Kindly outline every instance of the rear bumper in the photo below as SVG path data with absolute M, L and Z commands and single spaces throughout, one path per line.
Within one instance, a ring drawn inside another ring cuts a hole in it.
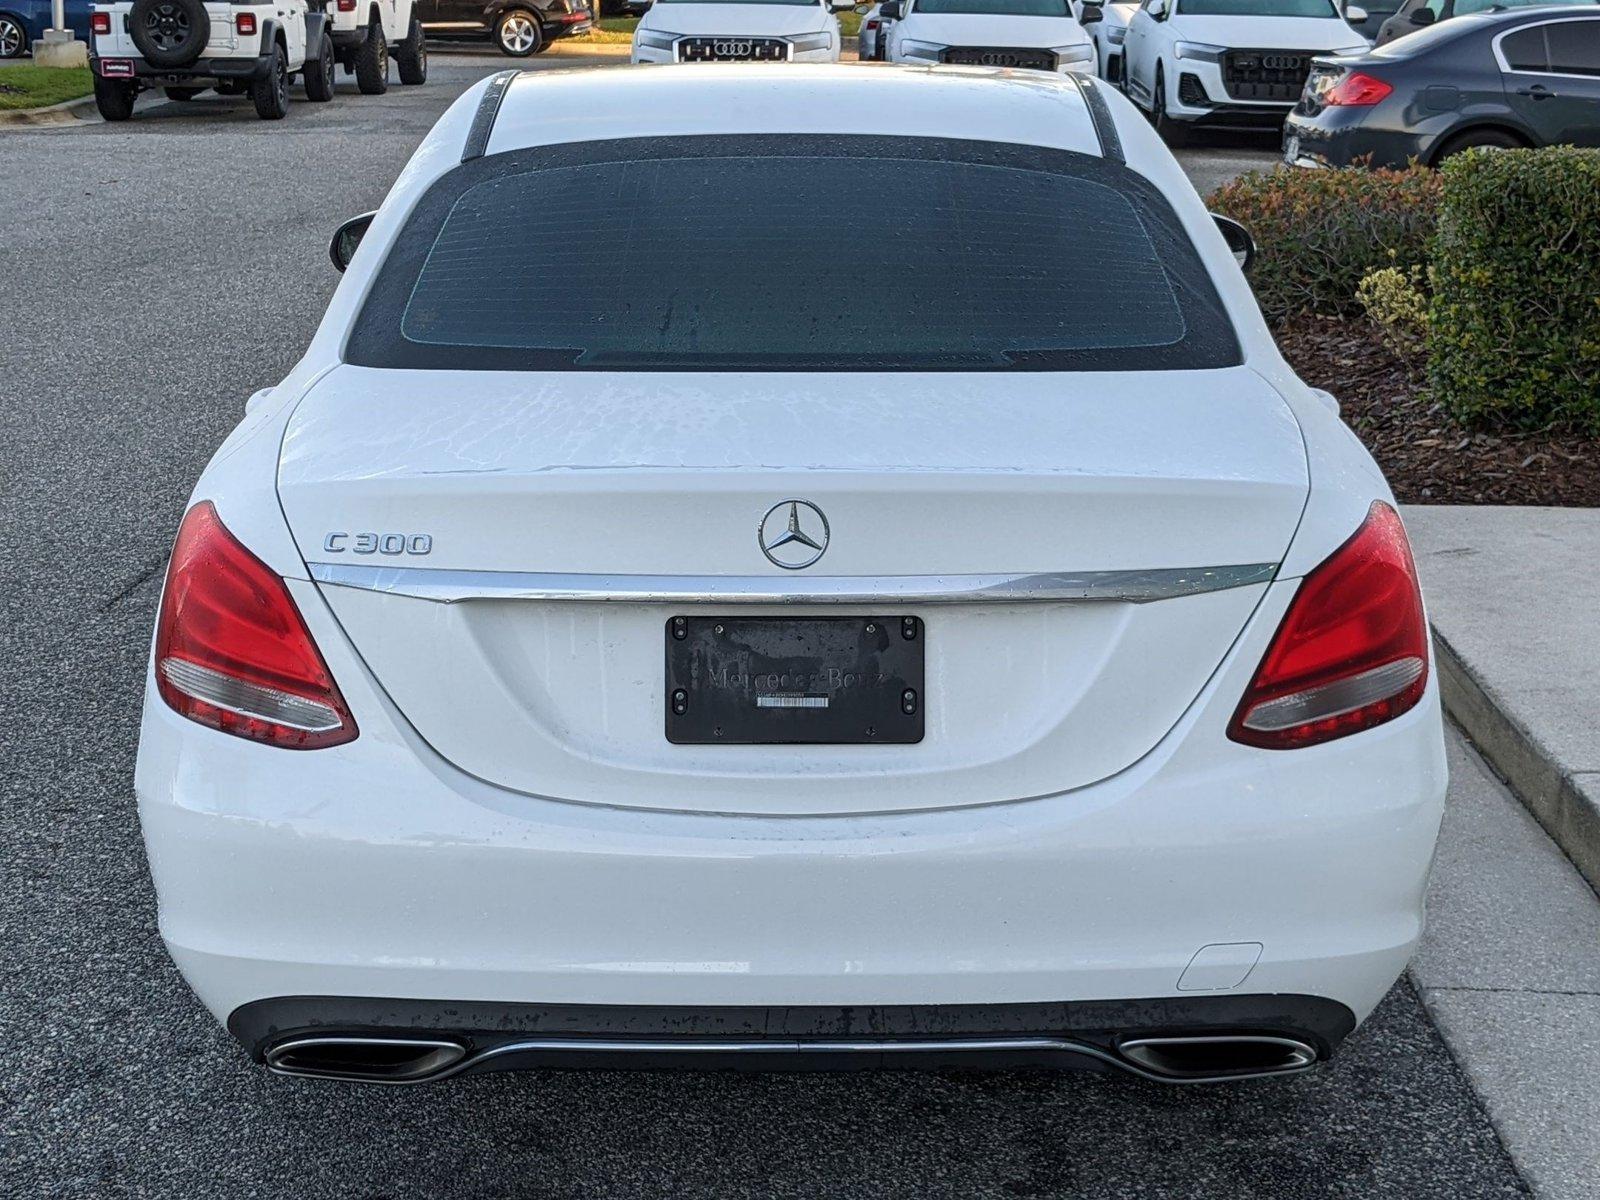
M 243 742 L 183 720 L 147 692 L 136 785 L 165 941 L 184 975 L 220 1021 L 256 1002 L 285 996 L 446 998 L 459 1004 L 624 1006 L 678 1009 L 931 1006 L 1177 1000 L 1205 995 L 1323 997 L 1363 1020 L 1398 976 L 1421 934 L 1424 892 L 1446 786 L 1437 684 L 1415 710 L 1391 724 L 1319 748 L 1276 754 L 1227 743 L 1222 731 L 1293 589 L 1271 596 L 1188 714 L 1146 758 L 1098 785 L 1029 801 L 954 809 L 822 817 L 725 815 L 577 804 L 508 792 L 458 772 L 421 741 L 381 694 L 311 584 L 290 586 L 363 731 L 354 743 L 300 754 Z
M 138 57 L 92 57 L 90 66 L 95 74 L 107 78 L 134 79 L 153 86 L 187 84 L 207 80 L 253 80 L 265 78 L 270 68 L 271 58 L 264 55 L 257 58 L 200 59 L 183 68 L 157 67 Z
M 1438 139 L 1430 132 L 1411 124 L 1396 128 L 1384 128 L 1382 123 L 1361 110 L 1349 115 L 1325 109 L 1316 118 L 1293 113 L 1284 124 L 1283 143 L 1286 160 L 1292 165 L 1315 167 L 1343 167 L 1362 164 L 1377 168 L 1403 168 L 1412 160 L 1428 163 Z
M 246 1004 L 229 1015 L 228 1029 L 255 1061 L 278 1066 L 287 1047 L 342 1035 L 378 1041 L 388 1038 L 454 1043 L 465 1053 L 427 1078 L 542 1067 L 816 1070 L 1029 1066 L 1092 1070 L 1113 1068 L 1171 1079 L 1126 1054 L 1127 1043 L 1149 1037 L 1256 1037 L 1289 1039 L 1308 1048 L 1308 1064 L 1327 1059 L 1357 1023 L 1342 1004 L 1313 997 L 1244 995 L 1158 998 L 1111 1002 L 871 1007 L 750 1007 L 682 1008 L 623 1006 L 569 1006 L 349 997 L 276 997 Z

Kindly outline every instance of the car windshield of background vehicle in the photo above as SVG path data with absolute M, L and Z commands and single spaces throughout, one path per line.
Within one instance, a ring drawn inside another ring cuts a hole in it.
M 914 0 L 913 13 L 925 15 L 1017 15 L 1059 17 L 1069 17 L 1071 12 L 1066 0 Z
M 365 366 L 526 370 L 1026 370 L 1196 368 L 1237 364 L 1238 341 L 1205 267 L 1165 198 L 1137 173 L 1094 156 L 1009 144 L 895 137 L 762 136 L 647 139 L 545 147 L 465 163 L 431 188 L 392 247 L 349 341 L 348 360 Z M 881 214 L 873 221 L 830 220 L 844 209 Z
M 1177 0 L 1176 16 L 1241 16 L 1264 17 L 1338 18 L 1340 14 L 1331 0 Z

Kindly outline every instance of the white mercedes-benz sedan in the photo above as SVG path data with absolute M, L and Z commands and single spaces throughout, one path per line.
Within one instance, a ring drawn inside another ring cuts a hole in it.
M 734 61 L 779 62 L 838 62 L 843 41 L 835 13 L 853 8 L 856 0 L 656 0 L 641 17 L 633 35 L 632 63 L 696 63 Z
M 199 996 L 255 1059 L 285 1073 L 397 1082 L 546 1064 L 828 1065 L 1031 1064 L 1117 1068 L 1155 1079 L 1210 1080 L 1298 1071 L 1329 1057 L 1393 984 L 1417 941 L 1446 778 L 1439 699 L 1413 560 L 1388 487 L 1327 396 L 1303 385 L 1279 357 L 1225 236 L 1157 137 L 1127 101 L 1090 79 L 1020 71 L 729 67 L 703 71 L 501 74 L 469 90 L 426 137 L 374 218 L 341 229 L 334 258 L 349 268 L 303 361 L 251 408 L 202 475 L 177 535 L 155 631 L 136 779 L 165 943 Z M 842 200 L 895 211 L 890 222 L 817 229 Z

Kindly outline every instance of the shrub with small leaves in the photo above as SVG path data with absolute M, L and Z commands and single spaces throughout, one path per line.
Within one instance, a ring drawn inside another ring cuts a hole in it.
M 1258 252 L 1250 281 L 1265 316 L 1275 321 L 1302 311 L 1331 315 L 1358 315 L 1363 309 L 1356 292 L 1362 280 L 1374 270 L 1391 266 L 1407 272 L 1424 264 L 1435 226 L 1441 188 L 1437 172 L 1413 166 L 1404 170 L 1355 168 L 1316 170 L 1282 168 L 1245 174 L 1215 190 L 1208 203 L 1212 210 L 1240 221 L 1254 234 Z
M 1444 194 L 1433 258 L 1433 295 L 1430 307 L 1430 374 L 1436 396 L 1461 420 L 1486 427 L 1530 429 L 1559 425 L 1600 434 L 1600 150 L 1553 147 L 1535 150 L 1472 151 L 1447 159 L 1442 169 Z
M 1357 298 L 1368 316 L 1377 327 L 1386 345 L 1402 358 L 1412 359 L 1424 352 L 1428 330 L 1428 295 L 1426 272 L 1421 266 L 1409 270 L 1387 267 L 1372 272 L 1363 278 L 1357 289 Z

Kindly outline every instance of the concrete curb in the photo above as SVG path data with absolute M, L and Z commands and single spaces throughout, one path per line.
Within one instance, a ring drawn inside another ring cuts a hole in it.
M 82 119 L 75 110 L 94 105 L 94 97 L 90 95 L 44 107 L 0 112 L 0 127 L 8 126 L 35 127 L 69 124 Z
M 1472 671 L 1436 627 L 1434 637 L 1442 698 L 1447 711 L 1597 893 L 1600 893 L 1600 777 L 1569 773 L 1537 737 L 1511 715 L 1490 685 Z

